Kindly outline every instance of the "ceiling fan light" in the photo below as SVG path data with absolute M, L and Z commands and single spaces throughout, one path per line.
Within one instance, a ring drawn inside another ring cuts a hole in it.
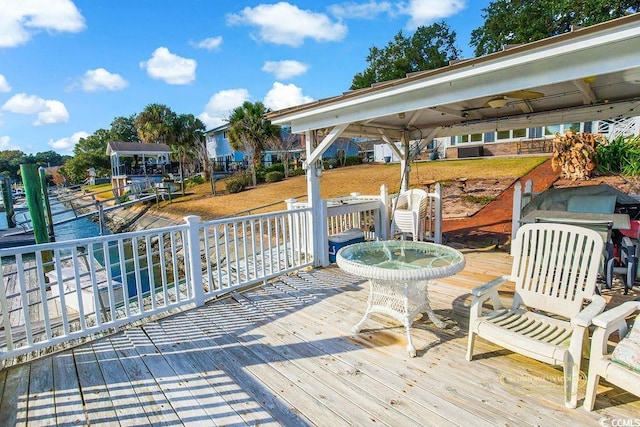
M 503 96 L 504 97 L 497 97 L 490 100 L 486 103 L 492 108 L 501 108 L 505 106 L 508 102 L 507 98 Z

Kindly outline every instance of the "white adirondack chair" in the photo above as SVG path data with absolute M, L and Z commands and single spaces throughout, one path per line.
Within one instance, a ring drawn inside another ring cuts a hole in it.
M 428 196 L 426 191 L 421 189 L 411 189 L 401 193 L 395 200 L 392 216 L 391 231 L 392 237 L 401 232 L 403 237 L 407 234 L 411 234 L 414 241 L 423 240 L 424 238 L 425 223 L 427 214 L 428 200 Z
M 597 392 L 597 386 L 601 378 L 635 395 L 640 396 L 640 315 L 636 317 L 635 324 L 631 333 L 625 338 L 628 329 L 625 318 L 640 311 L 640 301 L 628 301 L 595 317 L 593 323 L 596 327 L 593 334 L 591 348 L 586 394 L 584 406 L 589 411 L 593 410 Z M 618 344 L 613 352 L 609 352 L 608 340 L 614 332 L 618 332 L 622 341 Z
M 588 329 L 593 318 L 605 309 L 605 300 L 595 293 L 598 269 L 603 248 L 603 239 L 596 231 L 576 226 L 547 223 L 526 224 L 519 229 L 512 244 L 513 265 L 511 275 L 499 278 L 473 290 L 470 312 L 467 360 L 472 360 L 475 337 L 480 337 L 513 351 L 546 363 L 563 366 L 565 386 L 565 406 L 575 408 L 577 404 L 577 389 L 583 346 L 587 343 Z M 507 281 L 516 283 L 513 304 L 508 308 L 502 307 L 498 293 L 498 286 Z M 490 300 L 494 309 L 488 313 L 483 310 L 483 305 Z M 584 308 L 585 301 L 591 301 L 589 305 Z

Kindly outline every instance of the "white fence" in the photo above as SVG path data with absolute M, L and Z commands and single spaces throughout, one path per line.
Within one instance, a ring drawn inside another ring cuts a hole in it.
M 313 264 L 309 239 L 310 209 L 298 209 L 201 223 L 198 217 L 187 217 L 185 225 L 73 241 L 12 248 L 0 250 L 2 265 L 0 272 L 0 361 L 73 340 L 82 340 L 104 331 L 114 330 L 124 324 L 170 311 L 188 305 L 203 305 L 206 299 L 214 298 L 240 288 L 263 282 L 270 278 Z
M 390 234 L 390 216 L 392 212 L 392 199 L 398 195 L 388 195 L 386 185 L 381 185 L 380 195 L 362 195 L 354 192 L 350 196 L 331 199 L 321 199 L 323 216 L 327 221 L 316 221 L 313 228 L 315 235 L 320 240 L 318 245 L 319 253 L 315 254 L 316 260 L 316 265 L 325 266 L 329 264 L 329 248 L 328 237 L 352 229 L 362 230 L 366 240 L 383 240 L 393 238 Z M 441 185 L 436 183 L 432 192 L 428 193 L 427 217 L 425 221 L 425 239 L 437 243 L 442 243 L 442 208 Z M 294 199 L 288 199 L 287 204 L 289 211 L 309 207 L 307 202 L 298 202 Z

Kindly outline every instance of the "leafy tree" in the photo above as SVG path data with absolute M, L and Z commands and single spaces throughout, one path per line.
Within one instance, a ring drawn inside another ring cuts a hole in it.
M 4 151 L 0 151 L 0 171 L 8 173 L 10 177 L 15 178 L 19 177 L 19 172 L 20 164 L 33 163 L 33 158 L 27 155 L 20 150 L 6 150 Z
M 34 156 L 34 162 L 39 165 L 54 166 L 58 166 L 63 164 L 63 157 L 55 151 L 49 151 L 36 153 Z
M 636 0 L 583 0 L 579 1 L 557 0 L 494 0 L 487 8 L 483 9 L 485 22 L 482 26 L 472 31 L 470 45 L 475 47 L 475 55 L 480 56 L 502 50 L 504 45 L 526 43 L 564 33 L 570 31 L 572 26 L 589 26 L 640 11 L 640 2 Z
M 162 104 L 149 104 L 137 117 L 135 121 L 135 125 L 140 140 L 145 143 L 163 143 L 168 144 L 172 134 L 172 128 L 176 115 L 170 108 Z
M 456 40 L 456 33 L 443 21 L 427 26 L 419 26 L 411 37 L 405 37 L 401 31 L 382 49 L 375 47 L 370 48 L 369 54 L 366 59 L 368 66 L 364 71 L 355 75 L 352 81 L 351 89 L 358 89 L 368 87 L 375 83 L 387 81 L 405 77 L 409 73 L 439 68 L 448 64 L 450 60 L 457 59 L 460 55 L 460 50 L 455 46 Z
M 183 196 L 185 188 L 184 183 L 185 181 L 184 166 L 190 156 L 198 158 L 198 152 L 204 138 L 204 132 L 206 128 L 203 122 L 192 114 L 180 114 L 173 119 L 172 128 L 173 139 L 170 143 L 172 150 L 178 158 L 182 183 L 181 187 Z
M 290 128 L 284 128 L 283 126 L 281 133 L 278 137 L 267 140 L 266 145 L 267 148 L 280 154 L 282 158 L 284 179 L 289 177 L 289 161 L 292 149 L 299 143 L 300 137 L 299 135 L 291 133 Z
M 136 125 L 136 120 L 137 116 L 135 114 L 128 117 L 117 117 L 111 122 L 110 137 L 111 141 L 134 142 L 141 142 Z
M 74 157 L 66 162 L 63 173 L 67 180 L 73 183 L 80 183 L 85 179 L 87 170 L 92 167 L 96 169 L 97 176 L 108 176 L 110 173 L 110 162 L 109 158 L 106 154 L 106 149 L 107 145 L 110 140 L 110 131 L 103 129 L 99 129 L 91 135 L 85 138 L 81 138 L 74 148 Z
M 265 116 L 269 111 L 262 102 L 258 102 L 252 103 L 246 100 L 241 106 L 234 109 L 229 118 L 229 128 L 228 133 L 230 145 L 234 150 L 243 152 L 247 157 L 249 164 L 254 188 L 257 184 L 256 165 L 260 160 L 260 154 L 264 149 L 268 140 L 279 137 L 280 131 L 280 127 L 272 124 Z

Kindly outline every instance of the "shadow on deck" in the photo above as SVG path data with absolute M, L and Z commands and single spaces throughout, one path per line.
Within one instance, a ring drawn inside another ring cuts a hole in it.
M 451 425 L 482 425 L 503 424 L 526 425 L 596 425 L 600 419 L 636 419 L 640 409 L 640 399 L 602 382 L 595 412 L 564 408 L 561 386 L 554 380 L 562 376 L 561 370 L 509 352 L 479 340 L 473 363 L 465 360 L 469 289 L 508 271 L 511 258 L 503 252 L 466 250 L 467 266 L 459 275 L 438 281 L 429 288 L 432 305 L 448 326 L 440 330 L 424 318 L 414 322 L 413 337 L 418 353 L 414 359 L 407 356 L 404 328 L 382 316 L 374 314 L 359 335 L 349 332 L 363 314 L 368 294 L 367 283 L 334 267 L 304 271 L 167 318 L 130 329 L 69 350 L 0 371 L 0 417 L 7 424 L 40 422 L 61 424 L 69 422 L 88 424 L 115 423 L 140 424 L 181 423 L 295 425 Z M 578 397 L 584 398 L 584 384 Z M 623 293 L 617 287 L 611 293 Z

